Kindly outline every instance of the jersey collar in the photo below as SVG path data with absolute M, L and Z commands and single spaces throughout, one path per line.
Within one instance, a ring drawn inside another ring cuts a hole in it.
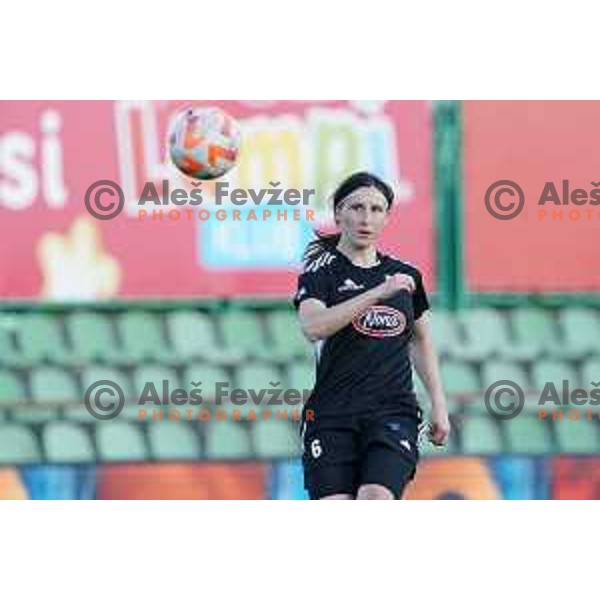
M 334 249 L 335 253 L 340 256 L 342 260 L 354 268 L 359 269 L 363 271 L 369 271 L 377 269 L 381 267 L 384 263 L 385 257 L 379 250 L 376 250 L 376 254 L 378 261 L 377 263 L 371 266 L 367 267 L 355 264 L 351 261 L 349 257 L 342 252 L 335 248 Z

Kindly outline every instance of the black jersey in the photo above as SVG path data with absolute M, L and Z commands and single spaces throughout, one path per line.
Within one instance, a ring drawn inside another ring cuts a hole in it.
M 393 296 L 378 302 L 359 314 L 346 326 L 329 337 L 315 342 L 316 370 L 315 385 L 305 407 L 314 410 L 314 416 L 333 416 L 343 414 L 357 414 L 386 410 L 417 412 L 418 407 L 413 389 L 412 368 L 409 353 L 409 343 L 414 334 L 414 322 L 430 307 L 419 270 L 410 264 L 377 251 L 378 264 L 371 267 L 362 267 L 355 264 L 344 254 L 334 248 L 308 263 L 298 279 L 298 288 L 292 302 L 297 309 L 304 299 L 317 298 L 330 308 L 384 282 L 387 276 L 399 273 L 413 276 L 416 286 L 414 294 L 403 289 Z

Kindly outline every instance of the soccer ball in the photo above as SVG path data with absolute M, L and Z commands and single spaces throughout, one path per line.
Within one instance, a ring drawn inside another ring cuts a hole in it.
M 184 174 L 195 179 L 208 180 L 220 177 L 230 170 L 235 164 L 238 156 L 241 137 L 239 125 L 232 117 L 218 107 L 186 108 L 176 115 L 170 128 L 168 140 L 170 158 L 175 166 Z

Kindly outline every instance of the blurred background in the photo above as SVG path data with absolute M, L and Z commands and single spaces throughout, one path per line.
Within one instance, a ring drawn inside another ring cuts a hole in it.
M 165 159 L 165 138 L 170 117 L 189 102 L 10 101 L 0 103 L 0 206 L 2 227 L 0 269 L 0 498 L 147 499 L 169 498 L 304 499 L 296 421 L 267 419 L 247 420 L 139 420 L 135 402 L 147 382 L 190 390 L 191 382 L 231 381 L 231 387 L 261 389 L 279 381 L 282 389 L 310 389 L 314 375 L 312 348 L 299 332 L 292 305 L 302 250 L 313 233 L 308 221 L 141 220 L 134 205 L 147 181 L 187 186 Z M 233 188 L 261 188 L 279 180 L 282 188 L 315 188 L 316 226 L 327 231 L 332 225 L 327 198 L 340 179 L 355 170 L 371 170 L 392 183 L 399 198 L 382 241 L 382 249 L 419 266 L 433 306 L 433 326 L 454 427 L 451 444 L 443 450 L 424 445 L 418 475 L 406 494 L 408 498 L 487 499 L 600 498 L 600 424 L 595 406 L 592 419 L 561 419 L 539 419 L 534 403 L 547 382 L 590 391 L 600 385 L 600 270 L 597 263 L 600 207 L 563 203 L 564 183 L 591 192 L 599 183 L 600 102 L 234 101 L 190 102 L 195 105 L 219 106 L 239 121 L 244 136 L 238 165 L 223 178 Z M 118 181 L 125 194 L 126 209 L 113 220 L 95 220 L 84 207 L 85 190 L 96 180 Z M 498 380 L 513 380 L 526 391 L 526 409 L 515 419 L 497 420 L 485 410 L 484 391 Z M 100 379 L 119 383 L 127 401 L 119 417 L 103 421 L 93 418 L 84 405 L 85 390 Z M 495 219 L 485 207 L 486 189 L 498 180 L 514 180 L 525 193 L 524 210 L 512 220 Z M 562 200 L 542 213 L 537 202 L 547 182 L 554 182 Z M 211 185 L 206 185 L 203 208 L 211 208 Z M 425 409 L 428 403 L 417 381 L 418 398 Z

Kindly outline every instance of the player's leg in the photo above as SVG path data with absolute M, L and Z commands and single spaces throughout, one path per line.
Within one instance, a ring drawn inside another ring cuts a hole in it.
M 321 420 L 317 423 L 307 423 L 303 433 L 302 440 L 303 449 L 302 460 L 304 471 L 304 484 L 311 499 L 336 499 L 342 500 L 354 499 L 358 485 L 358 444 L 357 435 L 352 420 L 342 418 L 328 421 Z
M 356 500 L 394 500 L 395 498 L 393 493 L 389 489 L 382 485 L 378 484 L 362 484 L 359 488 Z
M 307 491 L 311 500 L 347 500 L 354 499 L 357 489 L 357 463 L 353 464 L 344 464 L 334 465 L 330 467 L 304 467 L 304 480 Z
M 331 494 L 333 495 L 324 496 L 319 498 L 319 500 L 353 500 L 354 498 L 352 494 Z
M 414 477 L 419 456 L 417 444 L 418 438 L 418 420 L 410 418 L 393 416 L 383 416 L 372 419 L 364 427 L 361 437 L 361 465 L 360 482 L 357 499 L 387 500 L 401 498 L 406 486 Z

